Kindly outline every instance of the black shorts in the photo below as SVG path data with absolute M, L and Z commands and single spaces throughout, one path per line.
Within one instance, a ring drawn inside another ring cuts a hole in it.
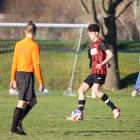
M 34 89 L 35 80 L 34 79 L 34 73 L 32 72 L 16 72 L 16 81 L 19 94 L 19 100 L 27 101 L 31 101 L 33 98 L 37 98 L 36 97 Z
M 89 85 L 89 87 L 92 87 L 94 83 L 96 83 L 100 85 L 104 84 L 105 82 L 106 75 L 98 74 L 95 75 L 91 74 L 83 81 Z

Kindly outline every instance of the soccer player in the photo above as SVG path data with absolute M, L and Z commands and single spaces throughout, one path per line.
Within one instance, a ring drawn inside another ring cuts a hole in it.
M 138 75 L 134 88 L 134 89 L 131 94 L 132 94 L 132 97 L 134 97 L 138 95 L 138 91 L 140 87 L 140 73 L 139 71 Z
M 109 60 L 113 57 L 113 55 L 109 48 L 106 44 L 103 39 L 99 37 L 99 34 L 100 28 L 98 24 L 90 24 L 88 27 L 88 35 L 91 41 L 89 45 L 89 49 L 88 53 L 90 60 L 91 58 L 90 64 L 91 68 L 91 72 L 90 73 L 84 81 L 82 85 L 80 87 L 78 91 L 79 98 L 78 103 L 78 109 L 76 109 L 82 113 L 79 114 L 81 114 L 78 119 L 81 120 L 83 120 L 83 114 L 84 108 L 86 101 L 86 93 L 89 88 L 92 88 L 92 92 L 98 97 L 107 105 L 110 107 L 114 115 L 115 120 L 116 119 L 119 117 L 120 113 L 120 109 L 115 106 L 114 104 L 105 93 L 100 90 L 101 85 L 104 84 L 107 72 L 107 68 Z M 75 121 L 75 117 L 71 116 L 69 119 L 73 121 Z
M 34 40 L 35 36 L 37 32 L 37 28 L 35 24 L 31 21 L 30 21 L 25 28 L 25 33 L 26 37 L 20 41 L 17 42 L 15 47 L 13 59 L 11 74 L 11 77 L 10 88 L 14 89 L 17 87 L 19 94 L 19 98 L 18 103 L 14 111 L 13 120 L 10 132 L 10 134 L 25 135 L 26 135 L 26 132 L 23 130 L 22 125 L 22 121 L 24 118 L 29 112 L 37 102 L 37 101 L 34 89 L 34 73 L 35 73 L 39 83 L 39 91 L 42 92 L 44 88 L 43 86 L 43 82 L 40 65 L 40 49 L 38 45 Z

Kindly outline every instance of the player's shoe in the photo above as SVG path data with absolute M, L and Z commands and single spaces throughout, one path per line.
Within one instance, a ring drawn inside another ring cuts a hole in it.
M 9 133 L 11 135 L 26 135 L 24 134 L 17 129 L 15 130 L 17 131 L 12 132 L 11 130 Z
M 134 97 L 138 95 L 138 91 L 137 90 L 133 90 L 131 94 L 133 98 Z
M 17 126 L 17 130 L 23 135 L 27 135 L 23 128 L 21 123 Z
M 71 115 L 71 117 L 67 117 L 66 120 L 68 120 L 74 122 L 81 120 L 83 120 L 84 116 L 83 118 L 83 111 L 78 110 L 74 110 Z
M 121 112 L 119 108 L 117 108 L 113 110 L 114 118 L 116 119 L 120 116 L 120 112 Z

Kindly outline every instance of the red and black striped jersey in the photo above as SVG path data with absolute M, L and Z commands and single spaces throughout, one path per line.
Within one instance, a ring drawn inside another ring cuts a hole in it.
M 106 57 L 106 53 L 105 51 L 110 48 L 105 44 L 105 43 L 103 39 L 99 38 L 98 38 L 96 42 L 91 42 L 89 46 L 91 58 L 92 63 L 91 68 L 91 74 L 101 74 L 106 75 L 107 71 L 107 69 L 106 65 L 104 65 L 100 68 L 102 69 L 97 69 L 96 66 L 97 64 L 101 64 L 105 59 Z

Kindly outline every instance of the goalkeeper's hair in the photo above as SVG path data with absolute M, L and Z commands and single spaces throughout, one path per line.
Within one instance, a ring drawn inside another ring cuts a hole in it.
M 37 29 L 36 25 L 32 22 L 34 21 L 29 21 L 25 28 L 26 31 L 30 33 L 36 33 Z

